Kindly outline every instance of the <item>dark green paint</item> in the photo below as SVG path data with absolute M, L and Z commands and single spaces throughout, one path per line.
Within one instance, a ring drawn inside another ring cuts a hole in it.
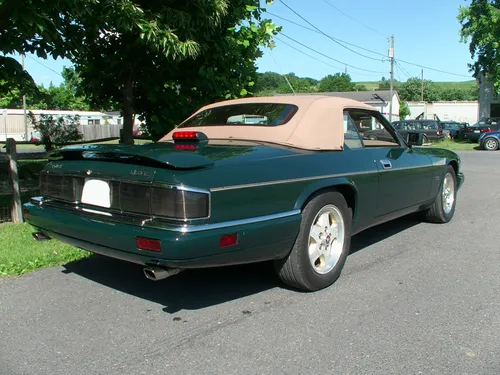
M 346 193 L 354 210 L 353 233 L 357 232 L 375 224 L 416 210 L 430 204 L 438 192 L 447 164 L 454 163 L 460 165 L 458 155 L 447 150 L 414 147 L 376 148 L 316 152 L 260 143 L 215 145 L 204 142 L 198 150 L 176 150 L 171 142 L 137 146 L 105 145 L 68 148 L 58 156 L 77 155 L 83 151 L 121 155 L 133 155 L 155 161 L 155 165 L 135 165 L 126 160 L 55 160 L 44 168 L 51 173 L 83 173 L 91 169 L 91 176 L 104 176 L 149 182 L 162 182 L 170 184 L 182 184 L 211 191 L 211 219 L 188 222 L 189 226 L 224 222 L 285 212 L 301 208 L 314 193 L 324 189 L 335 187 Z M 289 250 L 299 229 L 301 216 L 223 229 L 182 234 L 165 230 L 124 224 L 110 221 L 105 217 L 92 217 L 28 205 L 32 224 L 47 231 L 65 235 L 67 241 L 87 241 L 86 248 L 93 246 L 101 250 L 114 249 L 145 264 L 144 252 L 135 249 L 135 235 L 162 239 L 163 254 L 152 254 L 150 260 L 165 262 L 187 262 L 184 266 L 231 262 L 270 259 L 282 256 Z M 240 243 L 230 248 L 219 248 L 219 236 L 227 233 L 239 233 Z M 383 158 L 390 161 L 393 169 L 384 170 L 380 162 Z

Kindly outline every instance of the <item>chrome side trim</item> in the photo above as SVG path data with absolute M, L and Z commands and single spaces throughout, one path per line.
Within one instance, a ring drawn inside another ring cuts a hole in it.
M 239 189 L 251 188 L 258 187 L 283 184 L 317 180 L 331 178 L 344 177 L 348 177 L 371 174 L 382 173 L 388 173 L 401 170 L 407 170 L 424 168 L 428 168 L 434 166 L 431 164 L 426 165 L 407 167 L 393 168 L 389 170 L 382 170 L 384 169 L 358 172 L 342 173 L 305 177 L 291 179 L 281 180 L 276 180 L 257 183 L 236 185 L 217 187 L 209 189 L 211 192 L 215 192 Z
M 299 208 L 294 210 L 288 211 L 276 214 L 273 214 L 250 218 L 229 221 L 211 224 L 188 226 L 164 228 L 162 229 L 184 233 L 189 233 L 203 231 L 220 229 L 243 225 L 248 225 L 268 221 L 285 218 L 293 216 L 300 215 L 301 211 Z
M 137 216 L 114 215 L 107 212 L 101 212 L 97 210 L 90 210 L 84 207 L 70 206 L 63 207 L 51 204 L 52 200 L 44 200 L 43 197 L 35 197 L 31 199 L 31 203 L 37 206 L 42 206 L 46 203 L 48 208 L 59 210 L 71 213 L 78 213 L 85 211 L 87 219 L 98 221 L 113 222 L 117 222 L 130 225 L 136 225 L 144 227 L 181 233 L 189 233 L 227 228 L 243 225 L 248 225 L 295 216 L 301 214 L 301 210 L 297 209 L 279 213 L 260 216 L 251 218 L 241 219 L 210 224 L 191 224 L 177 225 L 153 218 L 148 218 Z
M 269 181 L 257 183 L 236 185 L 231 186 L 227 186 L 212 188 L 209 191 L 213 192 L 249 188 L 265 186 L 291 183 L 307 181 L 312 181 L 322 179 L 340 177 L 347 177 L 357 175 L 371 174 L 380 172 L 376 170 L 374 171 L 358 172 L 343 174 L 335 174 L 305 177 L 290 179 Z

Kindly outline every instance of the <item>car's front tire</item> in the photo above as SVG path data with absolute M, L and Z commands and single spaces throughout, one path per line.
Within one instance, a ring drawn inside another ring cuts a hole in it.
M 499 144 L 498 140 L 492 137 L 488 137 L 490 138 L 485 139 L 483 145 L 484 149 L 488 151 L 494 151 L 498 149 L 499 148 Z
M 314 196 L 306 205 L 302 213 L 302 221 L 298 236 L 290 253 L 286 258 L 275 261 L 275 267 L 280 278 L 284 283 L 292 287 L 306 291 L 315 291 L 329 286 L 337 280 L 344 265 L 349 252 L 351 235 L 352 210 L 347 204 L 342 194 L 337 191 L 329 191 Z
M 454 215 L 456 204 L 457 189 L 456 174 L 454 168 L 448 164 L 442 183 L 441 187 L 432 206 L 427 211 L 425 214 L 426 221 L 437 223 L 446 223 L 450 221 Z

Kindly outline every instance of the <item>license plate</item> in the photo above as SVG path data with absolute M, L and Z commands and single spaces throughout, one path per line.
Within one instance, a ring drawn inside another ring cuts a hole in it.
M 109 183 L 106 181 L 95 179 L 86 179 L 83 189 L 81 201 L 83 203 L 96 206 L 108 208 L 111 206 L 110 190 Z
M 480 130 L 474 130 L 474 133 L 480 133 Z

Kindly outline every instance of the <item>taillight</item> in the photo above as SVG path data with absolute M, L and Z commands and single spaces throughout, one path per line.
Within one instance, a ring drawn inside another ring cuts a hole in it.
M 208 137 L 203 132 L 195 131 L 175 131 L 172 135 L 172 139 L 176 142 L 197 142 L 204 141 L 208 140 Z
M 161 217 L 185 220 L 186 219 L 200 219 L 209 217 L 209 197 L 208 193 L 185 190 L 167 187 L 151 187 L 151 215 L 157 217 Z
M 437 133 L 438 136 L 442 134 L 441 133 L 439 129 L 438 128 Z
M 175 220 L 206 219 L 210 216 L 210 195 L 208 191 L 180 186 L 172 186 L 168 184 L 162 184 L 152 185 L 148 183 L 117 181 L 108 181 L 109 187 L 109 203 L 106 208 L 126 214 L 135 214 Z M 77 203 L 82 201 L 84 178 L 43 173 L 40 178 L 41 186 L 41 195 L 47 198 Z M 85 205 L 92 206 L 100 206 L 97 204 L 84 201 Z
M 180 131 L 178 132 L 174 132 L 172 136 L 173 139 L 176 140 L 198 140 L 198 136 L 197 132 L 191 131 Z
M 490 128 L 486 128 L 481 131 L 485 133 L 488 132 L 490 132 L 494 131 Z

